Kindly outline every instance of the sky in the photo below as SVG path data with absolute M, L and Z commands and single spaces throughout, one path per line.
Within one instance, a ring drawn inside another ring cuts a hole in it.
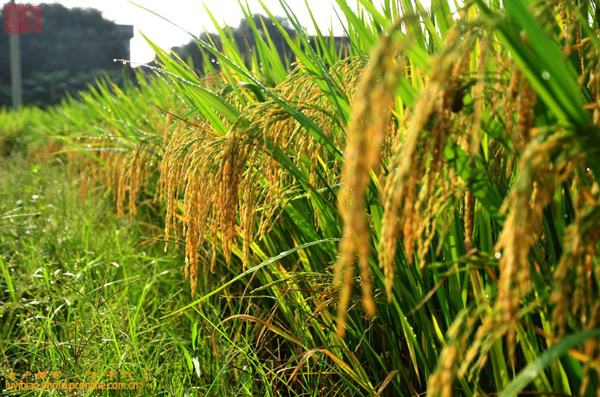
M 140 33 L 141 32 L 162 48 L 166 50 L 172 47 L 188 43 L 191 39 L 188 33 L 153 14 L 125 0 L 43 0 L 38 2 L 59 3 L 67 7 L 95 8 L 101 11 L 104 17 L 119 24 L 134 25 L 134 36 L 131 42 L 131 60 L 134 65 L 138 63 L 147 63 L 153 59 L 154 53 Z M 213 24 L 204 7 L 206 6 L 218 21 L 236 27 L 243 15 L 237 0 L 137 0 L 136 3 L 168 19 L 197 36 L 205 30 L 214 32 Z M 306 0 L 320 28 L 327 31 L 332 26 L 336 35 L 343 34 L 343 29 L 335 14 L 332 0 Z M 287 0 L 300 22 L 312 33 L 311 27 L 312 23 L 304 0 Z M 278 0 L 262 0 L 273 14 L 281 16 L 286 16 Z M 261 12 L 262 8 L 258 0 L 247 0 L 252 12 Z M 38 3 L 34 1 L 26 1 L 33 4 Z

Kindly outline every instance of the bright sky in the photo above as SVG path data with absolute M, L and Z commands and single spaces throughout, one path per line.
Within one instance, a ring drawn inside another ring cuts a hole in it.
M 60 3 L 67 7 L 95 8 L 101 11 L 105 18 L 120 24 L 133 25 L 135 33 L 131 43 L 131 61 L 135 63 L 146 63 L 153 59 L 154 53 L 139 32 L 142 32 L 158 45 L 165 49 L 190 42 L 190 36 L 182 30 L 147 11 L 124 0 L 42 0 L 34 2 L 26 1 L 32 3 Z M 237 0 L 137 0 L 136 3 L 166 18 L 192 33 L 198 36 L 204 29 L 214 32 L 213 24 L 204 7 L 208 8 L 218 21 L 227 23 L 232 26 L 237 26 L 243 15 Z M 343 30 L 334 11 L 333 0 L 307 0 L 313 14 L 321 29 L 327 31 L 332 25 L 335 34 L 342 34 Z M 310 29 L 312 25 L 304 0 L 289 0 L 288 2 L 302 24 Z M 286 16 L 278 0 L 262 0 L 273 14 L 280 16 Z M 257 0 L 247 0 L 252 12 L 261 12 L 262 8 Z

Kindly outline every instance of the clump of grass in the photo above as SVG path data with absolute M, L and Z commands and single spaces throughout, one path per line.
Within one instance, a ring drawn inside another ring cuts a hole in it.
M 190 322 L 183 319 L 162 324 L 157 319 L 165 312 L 181 306 L 185 300 L 180 291 L 184 284 L 174 274 L 178 273 L 176 257 L 162 255 L 160 245 L 144 244 L 142 226 L 119 220 L 110 203 L 97 189 L 81 204 L 75 184 L 67 179 L 66 166 L 55 163 L 35 165 L 16 155 L 0 160 L 2 206 L 0 214 L 0 263 L 2 270 L 0 301 L 1 326 L 0 361 L 4 389 L 8 373 L 15 372 L 20 376 L 27 372 L 61 372 L 60 381 L 80 382 L 94 373 L 104 382 L 117 381 L 113 373 L 132 373 L 132 379 L 126 378 L 126 382 L 137 382 L 140 388 L 131 395 L 160 394 L 179 394 L 199 387 L 198 377 L 194 377 L 180 351 L 187 344 L 177 332 L 183 328 L 191 330 Z M 204 374 L 211 374 L 210 360 L 202 357 Z

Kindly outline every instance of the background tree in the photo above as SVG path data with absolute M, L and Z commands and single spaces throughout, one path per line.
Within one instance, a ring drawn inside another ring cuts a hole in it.
M 43 4 L 43 34 L 31 34 L 21 35 L 21 48 L 24 103 L 31 105 L 42 105 L 58 103 L 67 92 L 73 93 L 86 88 L 87 84 L 105 72 L 118 80 L 122 65 L 112 61 L 118 58 L 129 58 L 127 39 L 118 25 L 103 18 L 101 13 L 96 9 L 67 8 L 59 4 Z M 10 104 L 10 70 L 9 57 L 0 57 L 0 107 Z M 3 34 L 0 38 L 0 53 L 8 55 L 8 34 Z
M 267 17 L 260 14 L 253 14 L 252 17 L 254 23 L 262 37 L 266 39 L 267 33 L 275 45 L 282 60 L 287 63 L 291 62 L 292 56 L 292 52 L 283 35 L 271 20 Z M 251 51 L 255 51 L 256 46 L 251 27 L 247 19 L 241 19 L 238 27 L 229 27 L 232 33 L 241 56 L 248 62 Z M 200 74 L 204 74 L 202 51 L 199 47 L 196 41 L 192 41 L 180 47 L 173 47 L 172 49 L 178 56 L 187 61 L 193 63 L 194 67 Z M 220 49 L 221 45 L 221 40 L 218 34 L 204 32 L 198 38 L 203 41 L 214 42 Z M 288 34 L 292 37 L 296 36 L 296 31 L 290 24 L 286 17 L 275 17 Z M 211 54 L 207 54 L 213 62 L 215 69 L 219 69 L 216 57 Z M 267 31 L 266 34 L 263 30 L 263 21 Z

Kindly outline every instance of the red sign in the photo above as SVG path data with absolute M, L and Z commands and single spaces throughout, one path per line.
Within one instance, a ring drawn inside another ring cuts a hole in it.
M 7 34 L 15 34 L 42 33 L 42 5 L 18 4 L 5 4 L 3 13 L 4 27 L 4 32 Z

